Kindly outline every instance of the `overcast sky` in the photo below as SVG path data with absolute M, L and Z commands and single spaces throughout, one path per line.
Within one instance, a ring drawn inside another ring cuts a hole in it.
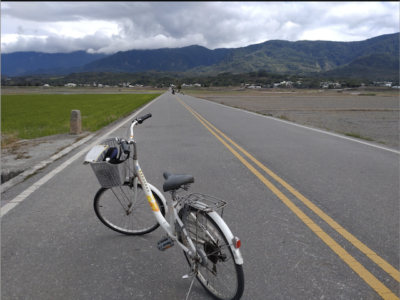
M 224 2 L 220 3 L 214 2 L 89 2 L 7 2 L 1 1 L 1 53 L 9 53 L 19 51 L 32 51 L 52 53 L 65 53 L 82 50 L 92 53 L 112 53 L 134 49 L 147 49 L 184 47 L 197 44 L 211 49 L 220 48 L 237 48 L 276 39 L 294 41 L 305 40 L 354 41 L 365 40 L 379 35 L 399 32 L 399 2 L 253 2 Z

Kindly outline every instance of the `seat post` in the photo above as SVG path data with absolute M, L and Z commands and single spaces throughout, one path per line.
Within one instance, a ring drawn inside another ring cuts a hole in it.
M 173 201 L 176 201 L 176 196 L 177 190 L 171 190 L 170 193 L 171 193 L 171 197 Z

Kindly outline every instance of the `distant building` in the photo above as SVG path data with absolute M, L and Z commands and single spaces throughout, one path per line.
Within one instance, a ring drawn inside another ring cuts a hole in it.
M 49 88 L 50 87 L 49 84 L 45 84 L 44 83 L 43 88 Z
M 381 82 L 374 82 L 374 85 L 381 86 L 390 87 L 392 86 L 392 82 L 388 82 L 385 81 Z
M 76 84 L 74 83 L 68 83 L 64 85 L 67 87 L 76 87 Z
M 103 87 L 103 84 L 98 84 L 98 87 L 101 88 Z
M 201 87 L 201 84 L 196 83 L 192 86 L 198 87 Z
M 320 82 L 320 87 L 325 88 L 330 88 L 328 87 L 335 88 L 341 88 L 341 85 L 337 82 Z

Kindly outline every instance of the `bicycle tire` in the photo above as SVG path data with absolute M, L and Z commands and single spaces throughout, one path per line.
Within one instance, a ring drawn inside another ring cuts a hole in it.
M 133 198 L 134 189 L 126 182 L 124 185 L 111 188 L 100 188 L 94 199 L 94 209 L 97 216 L 104 225 L 117 232 L 129 235 L 142 235 L 153 231 L 159 227 L 159 224 L 154 217 L 152 209 L 150 208 L 145 194 L 140 183 L 137 186 L 138 196 L 134 208 L 130 214 L 126 214 L 129 206 Z M 165 216 L 165 208 L 160 198 L 154 193 L 153 194 L 163 216 Z
M 232 251 L 222 231 L 207 213 L 189 207 L 187 214 L 181 211 L 182 220 L 189 235 L 196 247 L 201 248 L 205 252 L 208 261 L 205 267 L 199 266 L 198 270 L 197 279 L 203 287 L 214 299 L 223 300 L 237 300 L 242 297 L 244 290 L 244 278 L 243 267 L 235 262 Z M 184 252 L 188 264 L 192 267 L 193 262 L 191 258 Z M 186 240 L 181 233 L 180 238 L 181 243 L 187 246 Z M 215 244 L 213 243 L 210 236 L 218 242 Z M 220 259 L 225 256 L 225 259 Z

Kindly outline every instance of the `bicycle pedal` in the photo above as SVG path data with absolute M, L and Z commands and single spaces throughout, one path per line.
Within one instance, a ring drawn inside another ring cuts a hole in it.
M 157 242 L 157 247 L 160 251 L 164 251 L 173 246 L 174 246 L 174 242 L 168 237 L 166 237 Z

